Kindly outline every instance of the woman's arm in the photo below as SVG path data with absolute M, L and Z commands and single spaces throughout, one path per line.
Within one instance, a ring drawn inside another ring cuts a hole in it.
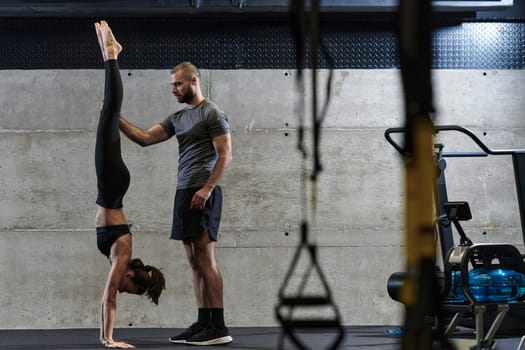
M 128 271 L 128 266 L 131 256 L 132 251 L 131 246 L 131 235 L 123 235 L 113 245 L 110 253 L 111 267 L 103 294 L 101 305 L 101 323 L 100 338 L 101 342 L 105 347 L 112 348 L 122 348 L 124 349 L 135 348 L 133 345 L 113 339 L 113 328 L 116 317 L 117 303 L 117 295 L 119 287 L 123 278 L 125 278 Z

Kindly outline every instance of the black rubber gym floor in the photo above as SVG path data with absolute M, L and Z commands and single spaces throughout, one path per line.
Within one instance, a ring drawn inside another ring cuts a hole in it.
M 101 349 L 102 347 L 98 342 L 98 329 L 57 329 L 53 330 L 0 330 L 0 350 L 36 350 Z M 346 326 L 344 330 L 344 338 L 338 349 L 359 349 L 388 350 L 401 349 L 401 337 L 397 334 L 400 327 L 390 326 Z M 278 327 L 231 327 L 230 332 L 234 340 L 231 344 L 212 346 L 212 349 L 248 350 L 253 349 L 261 350 L 286 349 L 299 349 L 285 336 L 282 348 L 279 341 L 282 330 Z M 168 343 L 168 338 L 182 330 L 169 328 L 128 328 L 124 329 L 115 329 L 114 338 L 124 340 L 135 345 L 138 349 L 175 350 L 192 349 L 197 347 L 189 345 L 174 344 Z M 313 330 L 309 332 L 297 332 L 301 340 L 309 349 L 316 350 L 326 349 L 335 338 L 336 334 L 331 332 Z M 516 350 L 521 338 L 501 338 L 497 337 L 495 349 L 504 350 Z M 464 343 L 475 339 L 474 333 L 470 330 L 462 330 L 458 335 L 457 349 L 468 349 Z

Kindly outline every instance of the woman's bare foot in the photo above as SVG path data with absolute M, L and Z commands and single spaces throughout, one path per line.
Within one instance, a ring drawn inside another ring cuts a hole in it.
M 96 30 L 104 61 L 111 59 L 117 59 L 119 54 L 122 50 L 122 46 L 117 42 L 107 22 L 102 20 L 100 23 L 95 23 Z
M 95 24 L 95 28 L 99 44 L 103 58 L 104 61 L 107 61 L 107 57 L 105 53 L 104 46 L 102 39 L 102 29 L 100 23 L 96 22 Z

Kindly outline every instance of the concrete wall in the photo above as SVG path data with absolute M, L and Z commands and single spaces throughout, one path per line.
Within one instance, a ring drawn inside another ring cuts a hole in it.
M 403 110 L 399 70 L 335 70 L 331 100 L 322 135 L 322 162 L 324 169 L 319 179 L 315 212 L 312 208 L 309 182 L 301 186 L 301 158 L 296 149 L 298 118 L 294 71 L 269 70 L 235 71 L 203 71 L 204 93 L 219 104 L 229 116 L 233 132 L 234 161 L 223 184 L 225 200 L 218 255 L 224 281 L 226 320 L 230 326 L 264 326 L 277 324 L 274 315 L 278 292 L 300 239 L 298 226 L 303 214 L 311 221 L 310 241 L 318 243 L 320 265 L 327 278 L 345 324 L 400 324 L 403 308 L 387 296 L 386 283 L 390 273 L 404 269 L 403 193 L 403 171 L 400 157 L 382 136 L 387 127 L 403 125 Z M 102 96 L 104 75 L 102 70 L 0 71 L 0 147 L 3 156 L 0 165 L 0 328 L 47 328 L 98 327 L 98 307 L 109 264 L 96 248 L 94 225 L 96 188 L 93 161 L 95 130 Z M 181 243 L 168 240 L 177 166 L 177 140 L 143 149 L 124 138 L 123 147 L 124 157 L 133 178 L 125 200 L 125 212 L 133 227 L 134 255 L 153 265 L 162 267 L 167 279 L 167 288 L 157 308 L 143 297 L 119 295 L 118 327 L 184 327 L 196 317 L 189 270 Z M 458 124 L 471 128 L 492 148 L 525 148 L 525 128 L 524 71 L 478 71 L 444 70 L 434 72 L 437 124 Z M 507 157 L 448 160 L 449 199 L 470 201 L 474 219 L 465 225 L 474 242 L 510 242 L 523 247 L 511 162 Z M 168 71 L 122 71 L 125 93 L 123 115 L 139 126 L 148 127 L 179 107 L 170 92 Z M 449 152 L 455 147 L 470 147 L 468 142 L 441 134 Z M 305 96 L 307 121 L 311 92 L 307 85 Z M 292 286 L 296 286 L 302 275 L 301 268 L 293 277 Z M 328 72 L 320 71 L 320 88 Z M 307 133 L 306 145 L 311 152 L 311 136 Z M 309 261 L 304 255 L 300 268 Z M 311 289 L 319 287 L 314 278 Z M 309 199 L 302 205 L 302 195 Z

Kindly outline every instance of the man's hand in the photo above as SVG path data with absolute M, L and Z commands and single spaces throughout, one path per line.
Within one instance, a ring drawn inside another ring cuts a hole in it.
M 205 206 L 206 202 L 209 198 L 211 194 L 211 191 L 210 191 L 204 187 L 195 193 L 191 201 L 190 205 L 190 209 L 192 209 L 203 210 Z

